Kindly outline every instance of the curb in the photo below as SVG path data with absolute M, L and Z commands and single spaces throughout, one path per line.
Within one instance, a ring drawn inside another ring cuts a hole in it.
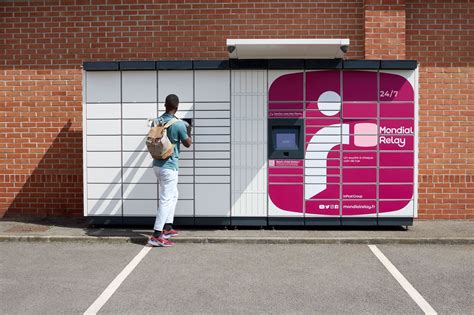
M 379 237 L 371 238 L 343 237 L 321 238 L 298 238 L 276 237 L 182 237 L 178 237 L 174 240 L 178 243 L 211 244 L 436 244 L 467 245 L 474 244 L 474 238 L 383 238 Z M 83 236 L 37 236 L 32 235 L 28 236 L 0 235 L 0 242 L 41 242 L 46 243 L 59 242 L 82 243 L 104 243 L 109 244 L 132 243 L 146 245 L 147 236 L 103 236 L 99 237 Z

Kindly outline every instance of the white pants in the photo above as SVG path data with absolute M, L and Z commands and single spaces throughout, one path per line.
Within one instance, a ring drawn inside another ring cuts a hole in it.
M 174 215 L 176 206 L 178 199 L 178 171 L 157 167 L 153 167 L 156 176 L 159 182 L 159 207 L 158 207 L 156 219 L 154 227 L 155 230 L 162 231 L 165 223 L 173 223 Z

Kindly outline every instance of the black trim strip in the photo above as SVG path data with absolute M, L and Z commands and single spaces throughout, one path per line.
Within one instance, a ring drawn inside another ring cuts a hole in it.
M 110 71 L 119 70 L 119 62 L 102 61 L 100 62 L 83 62 L 83 69 L 89 71 Z
M 197 70 L 223 70 L 230 69 L 230 64 L 229 60 L 197 60 L 193 61 L 193 68 Z
M 156 62 L 154 61 L 120 61 L 119 64 L 120 70 L 155 70 L 156 68 Z
M 342 69 L 343 65 L 343 60 L 341 59 L 307 59 L 309 60 L 305 60 L 305 68 L 308 69 Z
M 381 61 L 380 69 L 384 69 L 403 70 L 413 70 L 417 68 L 417 61 L 415 60 L 381 60 Z
M 268 69 L 275 69 L 273 70 L 282 69 L 304 69 L 305 65 L 305 60 L 303 59 L 269 59 L 268 62 Z
M 305 226 L 340 226 L 341 224 L 340 217 L 305 217 Z
M 342 217 L 341 220 L 341 225 L 344 226 L 377 226 L 377 219 L 376 217 L 370 218 L 372 217 L 366 218 L 368 217 Z
M 357 217 L 329 217 L 325 218 L 315 217 L 243 217 L 174 217 L 174 225 L 181 226 L 224 226 L 228 225 L 241 226 L 313 226 L 408 226 L 413 226 L 413 218 L 409 217 L 381 217 L 377 218 Z M 151 229 L 155 221 L 155 217 L 149 216 L 139 216 L 135 217 L 121 216 L 87 216 L 86 218 L 89 225 L 110 226 L 146 226 Z
M 156 64 L 156 68 L 159 70 L 192 70 L 193 68 L 193 62 L 190 60 L 176 60 L 174 61 L 157 61 Z
M 304 226 L 304 217 L 268 217 L 268 225 L 271 226 Z
M 231 221 L 230 217 L 195 217 L 194 220 L 194 224 L 197 226 L 221 226 L 230 225 Z
M 123 61 L 117 62 L 113 61 L 83 62 L 83 69 L 87 71 L 106 71 L 129 70 L 190 70 L 194 69 L 199 70 L 216 70 L 239 69 L 285 69 L 289 70 L 294 69 L 298 70 L 307 69 L 370 69 L 375 70 L 379 69 L 406 70 L 413 70 L 417 68 L 417 60 L 348 60 L 344 61 L 340 59 L 267 59 L 230 59 L 228 60 L 197 60 L 193 61 L 189 60 L 161 61 Z
M 236 226 L 257 226 L 262 227 L 267 226 L 267 217 L 231 217 L 231 225 Z
M 378 70 L 380 67 L 380 60 L 345 60 L 343 63 L 343 68 L 346 69 L 371 69 Z
M 378 217 L 378 225 L 381 226 L 412 226 L 413 224 L 413 218 L 407 217 Z
M 239 69 L 267 69 L 268 67 L 268 60 L 262 59 L 230 59 L 230 68 L 238 70 Z

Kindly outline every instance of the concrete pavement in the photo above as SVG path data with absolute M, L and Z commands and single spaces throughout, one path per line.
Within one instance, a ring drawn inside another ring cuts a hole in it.
M 176 238 L 176 243 L 221 243 L 284 244 L 422 244 L 474 244 L 474 220 L 456 221 L 417 221 L 406 231 L 400 227 L 382 228 L 346 227 L 336 228 L 320 227 L 261 229 L 214 229 L 204 228 L 180 229 L 180 236 Z M 152 228 L 108 227 L 89 227 L 83 218 L 58 218 L 38 219 L 12 218 L 0 220 L 0 241 L 53 242 L 82 242 L 93 243 L 97 242 L 120 243 L 125 243 L 129 242 L 141 244 L 145 242 Z
M 99 314 L 194 314 L 198 313 L 215 314 L 388 314 L 423 314 L 421 309 L 366 245 L 287 244 L 179 244 L 172 248 L 153 248 L 127 277 L 100 309 Z M 136 244 L 80 243 L 22 243 L 2 242 L 0 246 L 0 314 L 82 314 L 106 289 L 112 281 L 144 247 Z M 378 247 L 438 314 L 472 314 L 474 285 L 474 245 L 390 245 L 378 245 Z

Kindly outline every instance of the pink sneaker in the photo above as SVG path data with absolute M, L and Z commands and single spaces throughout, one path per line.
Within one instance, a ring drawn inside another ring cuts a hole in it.
M 178 236 L 179 235 L 177 231 L 173 229 L 169 230 L 163 230 L 162 232 L 162 236 L 163 238 L 168 239 L 172 237 Z
M 148 241 L 147 245 L 155 247 L 170 247 L 174 245 L 175 243 L 172 242 L 162 236 L 163 237 L 157 237 L 151 236 L 149 240 Z

